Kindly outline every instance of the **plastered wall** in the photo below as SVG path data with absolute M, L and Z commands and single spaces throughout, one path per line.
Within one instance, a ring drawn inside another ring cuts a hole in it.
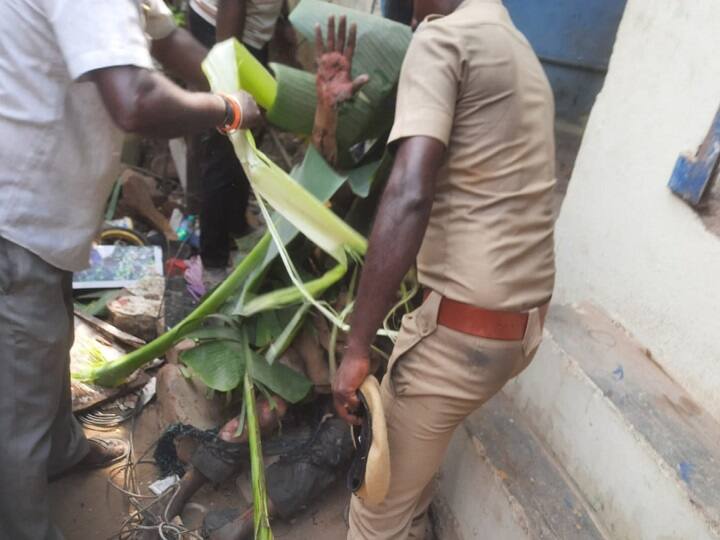
M 556 300 L 563 302 L 591 300 L 609 312 L 647 346 L 655 360 L 720 421 L 720 238 L 708 232 L 693 210 L 672 195 L 666 186 L 678 154 L 699 146 L 720 103 L 720 56 L 717 52 L 720 29 L 720 0 L 629 0 L 621 25 L 604 87 L 593 109 L 557 227 L 558 277 Z

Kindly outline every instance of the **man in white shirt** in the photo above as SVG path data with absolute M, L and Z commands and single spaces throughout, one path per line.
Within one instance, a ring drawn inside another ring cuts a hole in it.
M 69 383 L 69 351 L 73 337 L 71 273 L 87 266 L 91 241 L 95 235 L 118 168 L 123 131 L 168 138 L 205 131 L 214 127 L 226 129 L 252 126 L 260 119 L 257 107 L 247 94 L 228 96 L 185 91 L 153 69 L 150 52 L 169 69 L 198 86 L 206 85 L 199 66 L 207 51 L 185 31 L 175 28 L 170 11 L 160 0 L 2 0 L 0 10 L 0 434 L 0 537 L 15 540 L 57 540 L 63 536 L 49 520 L 47 480 L 77 465 L 100 466 L 125 449 L 121 445 L 87 440 L 72 414 Z

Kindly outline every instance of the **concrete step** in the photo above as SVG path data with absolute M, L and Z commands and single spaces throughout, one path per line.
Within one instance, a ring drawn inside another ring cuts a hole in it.
M 574 487 L 563 475 L 562 470 L 550 457 L 506 396 L 499 394 L 465 421 L 455 433 L 439 477 L 439 488 L 435 506 L 443 509 L 440 513 L 448 521 L 452 521 L 455 535 L 461 540 L 481 539 L 494 540 L 599 540 L 606 537 L 600 532 L 585 504 Z M 441 538 L 451 538 L 450 534 L 442 533 Z
M 720 539 L 720 425 L 656 364 L 647 350 L 607 316 L 591 305 L 576 306 L 553 306 L 548 317 L 545 339 L 534 362 L 521 376 L 507 385 L 504 391 L 528 420 L 534 431 L 577 485 L 612 538 L 620 540 L 685 540 Z

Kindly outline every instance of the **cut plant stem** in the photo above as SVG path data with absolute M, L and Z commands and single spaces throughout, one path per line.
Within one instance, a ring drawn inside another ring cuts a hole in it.
M 271 241 L 271 236 L 266 233 L 248 255 L 242 260 L 225 281 L 220 284 L 199 306 L 177 325 L 148 344 L 114 361 L 106 363 L 85 373 L 73 375 L 77 379 L 106 386 L 115 386 L 121 383 L 137 369 L 156 358 L 162 355 L 186 335 L 195 329 L 208 316 L 214 314 L 247 277 L 263 260 Z
M 294 286 L 290 286 L 267 293 L 254 298 L 247 303 L 239 313 L 241 316 L 249 317 L 264 310 L 281 308 L 307 301 L 306 297 L 298 287 Z M 346 274 L 347 266 L 339 264 L 327 271 L 322 277 L 304 283 L 303 285 L 306 290 L 312 297 L 316 298 L 321 295 L 330 287 L 342 278 Z
M 257 416 L 254 387 L 249 369 L 244 375 L 244 389 L 243 396 L 246 409 L 246 420 L 248 432 L 248 441 L 250 453 L 251 477 L 253 496 L 253 511 L 255 540 L 273 540 L 273 535 L 270 527 L 268 505 L 260 431 Z
M 311 306 L 309 303 L 304 303 L 298 309 L 290 321 L 283 330 L 279 337 L 271 344 L 265 356 L 268 363 L 272 365 L 279 356 L 284 353 L 293 341 L 303 322 Z

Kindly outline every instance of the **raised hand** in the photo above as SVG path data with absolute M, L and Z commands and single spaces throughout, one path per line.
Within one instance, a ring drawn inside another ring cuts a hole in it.
M 343 101 L 350 99 L 370 78 L 365 74 L 359 76 L 353 80 L 351 76 L 352 61 L 356 44 L 356 38 L 357 28 L 356 24 L 351 24 L 349 33 L 346 41 L 346 32 L 347 22 L 345 16 L 340 17 L 337 36 L 335 30 L 335 17 L 331 16 L 328 20 L 327 27 L 327 47 L 323 41 L 321 26 L 317 24 L 315 30 L 316 38 L 315 42 L 316 59 L 318 67 L 316 79 L 318 98 L 324 104 L 334 106 Z
M 330 16 L 327 25 L 327 46 L 324 42 L 320 24 L 316 25 L 316 41 L 315 45 L 317 66 L 316 83 L 318 102 L 313 129 L 312 142 L 329 163 L 335 164 L 337 157 L 336 135 L 337 123 L 337 105 L 351 98 L 370 78 L 364 74 L 353 79 L 351 74 L 353 54 L 355 49 L 357 28 L 355 24 L 350 25 L 349 35 L 346 32 L 347 22 L 344 16 L 340 18 L 337 34 L 335 28 L 335 18 Z

